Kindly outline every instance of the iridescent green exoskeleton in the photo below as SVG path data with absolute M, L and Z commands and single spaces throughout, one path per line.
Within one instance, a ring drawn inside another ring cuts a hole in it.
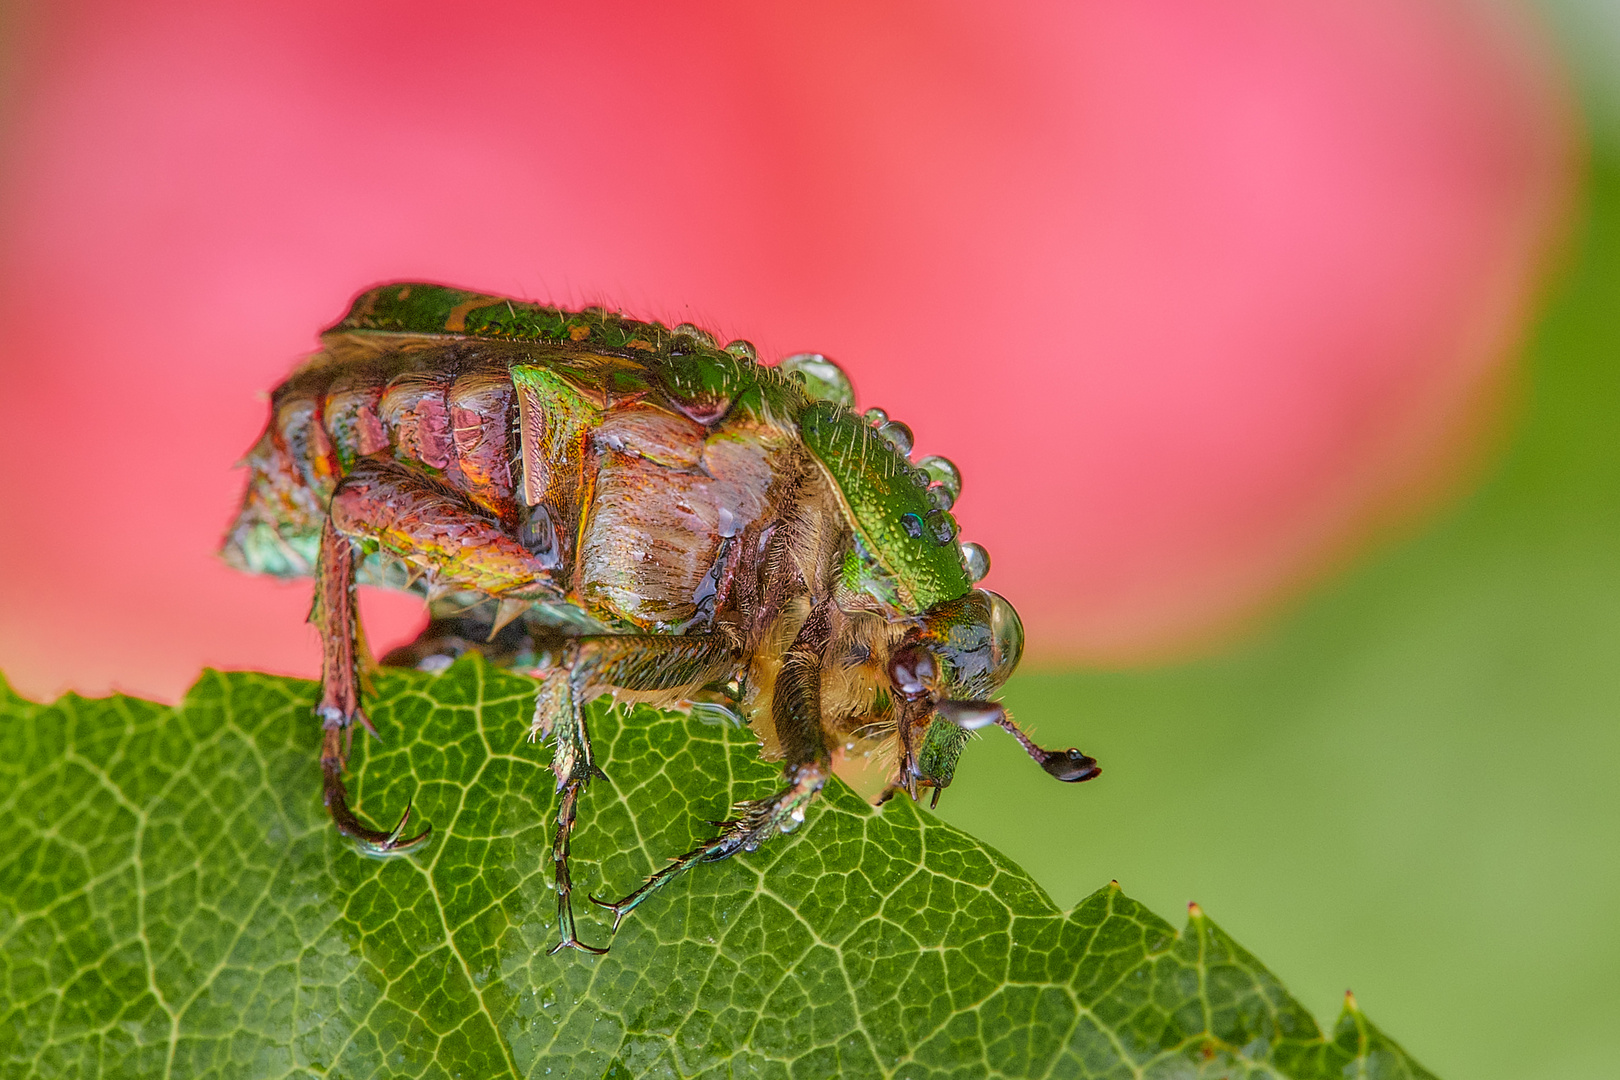
M 836 746 L 893 748 L 891 791 L 941 790 L 950 783 L 969 731 L 991 723 L 1007 728 L 1050 775 L 1073 782 L 1097 776 L 1096 762 L 1075 750 L 1048 752 L 1029 741 L 992 698 L 1020 660 L 1023 632 L 1010 603 L 974 585 L 989 567 L 982 547 L 959 543 L 951 511 L 961 480 L 943 457 L 910 462 L 911 432 L 876 409 L 857 416 L 844 373 L 816 353 L 762 367 L 746 341 L 722 347 L 697 328 L 634 321 L 597 309 L 572 312 L 427 284 L 391 284 L 362 293 L 314 354 L 274 391 L 268 428 L 247 456 L 251 481 L 223 551 L 230 563 L 254 572 L 316 578 L 313 619 L 322 634 L 325 802 L 338 828 L 375 853 L 408 852 L 428 836 L 404 837 L 409 808 L 392 831 L 372 829 L 349 809 L 342 777 L 353 722 L 370 725 L 360 702 L 361 642 L 353 594 L 357 580 L 414 589 L 428 597 L 432 619 L 423 636 L 383 660 L 434 670 L 470 649 L 539 678 L 531 736 L 552 738 L 560 804 L 554 851 L 561 947 L 599 951 L 576 936 L 567 855 L 579 797 L 597 770 L 581 706 L 603 693 L 669 706 L 700 705 L 741 714 L 756 728 L 767 754 L 784 760 L 785 787 L 772 797 L 740 805 L 711 841 L 677 859 L 611 908 L 617 923 L 664 882 L 696 863 L 720 860 L 794 827 L 829 775 Z

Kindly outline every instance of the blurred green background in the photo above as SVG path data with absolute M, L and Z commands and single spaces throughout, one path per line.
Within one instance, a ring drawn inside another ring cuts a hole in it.
M 1103 761 L 1104 777 L 1079 789 L 1047 783 L 1009 739 L 989 738 L 972 748 L 939 812 L 1019 860 L 1065 908 L 1111 878 L 1171 919 L 1192 899 L 1273 969 L 1320 1019 L 1331 1023 L 1346 989 L 1419 1060 L 1445 1078 L 1591 1078 L 1620 1076 L 1620 536 L 1620 142 L 1598 139 L 1569 251 L 1529 343 L 1513 436 L 1479 488 L 1423 534 L 1361 565 L 1234 652 L 1196 664 L 1128 673 L 1024 673 L 1008 686 L 1006 700 L 1047 746 L 1076 744 Z

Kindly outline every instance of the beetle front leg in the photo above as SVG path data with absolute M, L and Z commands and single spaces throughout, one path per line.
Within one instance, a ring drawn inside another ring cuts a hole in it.
M 359 629 L 355 603 L 355 543 L 337 531 L 329 519 L 323 528 L 316 574 L 316 588 L 312 619 L 319 627 L 322 643 L 322 696 L 315 713 L 323 720 L 324 733 L 321 758 L 324 781 L 324 803 L 339 832 L 354 838 L 372 854 L 392 854 L 410 851 L 426 840 L 432 827 L 407 840 L 400 840 L 411 813 L 409 802 L 393 830 L 383 831 L 369 827 L 350 809 L 342 777 L 352 737 L 352 722 L 359 721 L 375 736 L 375 730 L 360 704 Z
M 579 941 L 571 900 L 572 885 L 569 867 L 571 840 L 580 795 L 593 777 L 607 778 L 596 765 L 582 709 L 585 702 L 608 690 L 659 691 L 701 686 L 729 672 L 736 662 L 737 647 L 729 635 L 679 635 L 584 636 L 569 641 L 561 664 L 546 676 L 539 691 L 530 739 L 555 735 L 553 764 L 560 800 L 553 848 L 560 940 L 550 951 L 552 955 L 566 947 L 597 954 L 607 951 Z
M 786 655 L 777 676 L 772 697 L 772 720 L 786 760 L 783 773 L 788 786 L 770 797 L 736 804 L 733 818 L 715 823 L 721 831 L 713 839 L 678 857 L 649 877 L 641 887 L 613 904 L 591 897 L 593 902 L 613 912 L 615 932 L 627 915 L 667 882 L 697 864 L 723 861 L 740 851 L 752 851 L 775 833 L 792 831 L 803 821 L 806 808 L 825 784 L 832 764 L 821 723 L 821 657 L 829 632 L 823 608 L 813 612 Z

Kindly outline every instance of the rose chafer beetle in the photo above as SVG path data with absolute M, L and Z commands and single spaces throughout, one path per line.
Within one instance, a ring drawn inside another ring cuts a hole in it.
M 760 735 L 766 756 L 784 761 L 783 790 L 737 807 L 712 840 L 677 858 L 610 909 L 615 926 L 659 886 L 696 863 L 719 861 L 795 827 L 831 772 L 832 748 L 854 741 L 893 750 L 891 792 L 946 788 L 970 731 L 993 723 L 1007 729 L 1048 774 L 1070 783 L 1098 776 L 1097 762 L 1076 750 L 1045 751 L 1026 737 L 992 698 L 1020 660 L 1022 626 L 1008 601 L 974 585 L 989 567 L 982 547 L 959 543 L 950 510 L 961 485 L 955 466 L 939 456 L 910 462 L 911 431 L 876 408 L 857 416 L 849 382 L 833 362 L 811 353 L 763 367 L 746 341 L 723 346 L 689 324 L 671 329 L 596 309 L 573 312 L 430 284 L 398 283 L 363 292 L 313 355 L 273 392 L 268 428 L 246 457 L 251 479 L 223 550 L 228 562 L 252 572 L 316 578 L 312 615 L 321 643 L 324 801 L 337 828 L 375 854 L 410 851 L 429 835 L 404 838 L 409 806 L 392 831 L 373 829 L 350 810 L 342 777 L 354 721 L 371 728 L 361 703 L 357 580 L 417 590 L 430 600 L 431 623 L 419 638 L 383 660 L 435 670 L 469 649 L 540 679 L 530 738 L 552 737 L 560 802 L 554 848 L 561 947 L 601 952 L 577 937 L 567 856 L 579 799 L 597 769 L 581 706 L 603 693 L 673 707 L 701 704 L 742 714 Z

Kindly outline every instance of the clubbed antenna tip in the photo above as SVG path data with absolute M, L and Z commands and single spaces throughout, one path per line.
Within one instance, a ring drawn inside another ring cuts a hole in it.
M 936 704 L 937 714 L 969 731 L 993 724 L 1009 732 L 1033 759 L 1050 775 L 1064 782 L 1080 782 L 1096 778 L 1102 772 L 1096 760 L 1075 748 L 1057 751 L 1047 750 L 1034 743 L 1012 720 L 1001 705 L 994 702 L 947 700 Z

